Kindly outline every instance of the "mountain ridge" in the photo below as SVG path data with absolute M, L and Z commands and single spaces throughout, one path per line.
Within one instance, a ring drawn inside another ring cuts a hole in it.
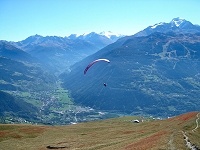
M 146 36 L 154 32 L 160 32 L 164 33 L 171 32 L 176 32 L 189 33 L 193 33 L 200 32 L 200 27 L 199 25 L 195 25 L 191 23 L 191 22 L 181 18 L 178 17 L 173 19 L 168 23 L 164 22 L 156 23 L 155 25 L 149 26 L 143 30 L 138 32 L 132 36 L 136 37 L 141 36 Z
M 31 36 L 29 37 L 24 40 L 17 42 L 10 42 L 11 44 L 20 49 L 21 49 L 35 57 L 47 64 L 52 68 L 53 68 L 52 71 L 61 72 L 64 70 L 68 70 L 69 66 L 75 63 L 89 55 L 94 53 L 100 49 L 112 43 L 121 37 L 115 35 L 110 32 L 109 31 L 110 37 L 109 39 L 107 36 L 103 35 L 105 33 L 98 34 L 94 32 L 91 32 L 91 33 L 78 36 L 74 35 L 71 35 L 67 37 L 52 36 L 48 36 L 44 37 L 40 35 L 35 34 L 37 35 Z

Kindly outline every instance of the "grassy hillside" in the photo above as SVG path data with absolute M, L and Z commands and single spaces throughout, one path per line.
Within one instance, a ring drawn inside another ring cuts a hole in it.
M 48 71 L 44 70 L 36 65 L 23 62 L 16 61 L 8 58 L 2 57 L 0 55 L 0 90 L 19 91 L 33 91 L 50 90 L 54 89 L 56 77 L 50 73 Z
M 195 145 L 200 147 L 200 129 L 198 125 L 200 113 L 196 112 L 191 112 L 176 117 L 165 120 L 160 120 L 151 118 L 131 117 L 124 117 L 99 121 L 78 124 L 65 126 L 50 126 L 28 125 L 0 125 L 0 149 L 3 150 L 14 149 L 18 150 L 33 149 L 45 150 L 49 149 L 82 150 L 95 150 L 99 149 L 104 150 L 116 150 L 149 149 L 187 149 L 186 140 Z M 132 120 L 137 119 L 141 122 L 139 123 L 133 123 Z

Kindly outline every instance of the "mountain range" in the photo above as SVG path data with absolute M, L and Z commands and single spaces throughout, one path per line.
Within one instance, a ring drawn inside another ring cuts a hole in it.
M 30 54 L 34 57 L 40 60 L 44 63 L 50 66 L 51 70 L 54 72 L 59 72 L 57 73 L 63 72 L 63 71 L 68 69 L 71 65 L 79 61 L 89 55 L 94 53 L 100 49 L 112 43 L 121 37 L 123 36 L 121 35 L 116 35 L 111 32 L 106 32 L 98 34 L 94 32 L 90 32 L 92 33 L 77 36 L 73 34 L 67 37 L 49 36 L 44 37 L 39 35 L 37 35 L 31 36 L 24 40 L 17 42 L 10 42 L 12 45 Z
M 113 111 L 118 112 L 125 112 L 129 114 L 148 114 L 164 116 L 171 116 L 194 110 L 198 110 L 199 102 L 200 80 L 199 76 L 200 64 L 200 53 L 199 49 L 200 45 L 199 25 L 194 25 L 188 21 L 179 18 L 175 18 L 169 23 L 164 23 L 148 27 L 132 36 L 122 38 L 72 66 L 70 73 L 61 75 L 64 80 L 63 86 L 71 91 L 71 95 L 76 103 L 92 107 L 96 109 Z M 100 58 L 105 58 L 110 60 L 110 64 L 104 63 L 100 63 L 93 65 L 86 75 L 82 74 L 84 70 L 89 63 Z M 152 33 L 147 33 L 150 27 Z M 106 83 L 106 88 L 102 85 Z M 144 33 L 150 35 L 144 36 Z M 138 36 L 142 34 L 143 32 L 143 36 Z
M 92 53 L 98 50 L 98 47 L 94 45 L 99 45 L 104 46 L 110 42 L 114 41 L 108 39 L 112 36 L 110 31 L 109 33 L 111 35 L 107 37 L 102 34 L 91 33 L 87 35 L 85 34 L 83 39 L 71 39 L 67 37 L 49 36 L 45 37 L 38 35 L 31 36 L 24 40 L 17 42 L 0 41 L 0 90 L 3 90 L 0 93 L 1 100 L 0 103 L 2 107 L 0 109 L 0 113 L 6 118 L 11 118 L 17 122 L 21 122 L 21 120 L 29 118 L 29 122 L 31 120 L 37 121 L 39 118 L 35 118 L 36 114 L 43 123 L 48 121 L 48 115 L 52 116 L 51 113 L 57 115 L 57 113 L 52 111 L 52 106 L 60 110 L 64 105 L 57 101 L 62 95 L 66 95 L 64 99 L 68 100 L 67 94 L 60 94 L 57 98 L 57 94 L 55 91 L 59 86 L 59 80 L 57 75 L 61 72 L 68 69 L 70 65 L 78 61 Z M 64 123 L 69 123 L 73 118 L 68 119 L 67 120 L 65 116 L 63 119 L 56 119 L 60 124 L 64 119 Z M 95 42 L 95 44 L 86 40 L 90 37 Z M 74 113 L 73 111 L 71 112 L 63 108 L 70 115 Z M 17 117 L 21 117 L 24 119 L 13 119 Z M 44 115 L 44 120 L 40 117 Z M 79 119 L 77 115 L 78 121 Z
M 15 103 L 20 100 L 22 103 L 16 106 L 21 113 L 21 104 L 26 107 L 25 111 L 30 110 L 32 113 L 34 108 L 41 121 L 48 117 L 44 116 L 49 113 L 50 123 L 54 122 L 59 113 L 60 120 L 69 122 L 72 121 L 66 117 L 73 117 L 73 120 L 86 120 L 83 115 L 91 116 L 90 111 L 100 118 L 106 118 L 99 115 L 101 111 L 119 113 L 165 116 L 165 117 L 198 110 L 199 102 L 200 79 L 199 72 L 200 62 L 199 64 L 200 31 L 199 27 L 184 19 L 178 18 L 174 18 L 171 22 L 167 23 L 162 22 L 148 27 L 132 36 L 125 36 L 108 32 L 104 32 L 98 33 L 92 32 L 88 34 L 79 35 L 73 34 L 67 37 L 51 36 L 44 37 L 40 35 L 31 36 L 24 40 L 17 42 L 0 41 L 0 69 L 1 73 L 0 84 L 0 89 L 11 96 L 5 96 L 5 93 L 0 93 L 0 97 L 6 97 Z M 100 58 L 105 58 L 110 60 L 110 64 L 104 63 L 97 63 L 89 69 L 85 76 L 83 72 L 87 65 L 93 61 Z M 66 89 L 64 90 L 60 88 L 60 81 L 64 82 L 61 87 Z M 9 104 L 8 110 L 10 113 L 12 109 Z M 94 113 L 92 108 L 96 108 L 97 112 Z M 6 101 L 2 101 L 2 105 L 6 105 Z M 2 111 L 7 112 L 5 111 L 2 106 Z M 64 104 L 67 104 L 67 109 Z M 14 95 L 15 100 L 12 99 Z M 26 103 L 22 102 L 24 99 Z M 72 106 L 74 110 L 71 110 Z
M 96 46 L 101 49 L 101 48 L 105 47 L 105 44 L 110 44 L 116 41 L 120 38 L 126 36 L 121 34 L 116 34 L 110 31 L 105 32 L 104 30 L 103 32 L 97 33 L 93 32 L 86 34 L 88 33 L 86 33 L 82 35 L 72 34 L 66 38 L 73 39 L 80 39 L 88 41 L 95 44 L 95 46 Z

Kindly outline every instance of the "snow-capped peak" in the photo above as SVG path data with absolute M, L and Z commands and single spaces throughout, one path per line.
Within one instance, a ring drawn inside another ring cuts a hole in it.
M 173 20 L 169 23 L 162 22 L 158 23 L 154 24 L 156 25 L 150 26 L 152 30 L 153 29 L 154 29 L 158 27 L 159 26 L 168 25 L 168 24 L 172 27 L 179 27 L 180 29 L 180 26 L 186 22 L 186 20 L 182 18 L 179 17 L 172 19 Z
M 101 35 L 105 36 L 109 38 L 111 38 L 111 36 L 114 36 L 119 37 L 123 35 L 119 34 L 116 34 L 110 31 L 102 31 L 104 32 L 100 32 L 99 35 Z
M 178 17 L 176 18 L 175 18 L 170 22 L 172 26 L 176 25 L 174 26 L 179 27 L 185 20 L 185 19 Z
M 125 35 L 120 34 L 116 34 L 110 31 L 106 31 L 106 32 L 104 31 L 99 33 L 93 32 L 85 33 L 81 35 L 76 34 L 72 34 L 66 38 L 73 39 L 78 39 L 76 38 L 81 39 L 94 38 L 98 36 L 102 36 L 110 39 L 114 41 L 115 41 L 120 38 L 124 36 Z
M 158 23 L 150 27 L 153 29 L 160 25 L 163 25 L 164 23 L 165 22 L 162 22 Z

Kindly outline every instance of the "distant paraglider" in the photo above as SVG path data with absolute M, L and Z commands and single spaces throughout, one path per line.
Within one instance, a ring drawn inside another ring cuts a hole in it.
M 105 62 L 109 63 L 111 62 L 107 59 L 98 59 L 96 60 L 95 60 L 88 65 L 85 69 L 84 72 L 84 76 L 86 74 L 89 68 L 93 65 L 98 62 L 104 61 Z M 105 84 L 104 86 L 106 86 Z
M 104 84 L 105 88 L 107 85 L 105 82 Z

